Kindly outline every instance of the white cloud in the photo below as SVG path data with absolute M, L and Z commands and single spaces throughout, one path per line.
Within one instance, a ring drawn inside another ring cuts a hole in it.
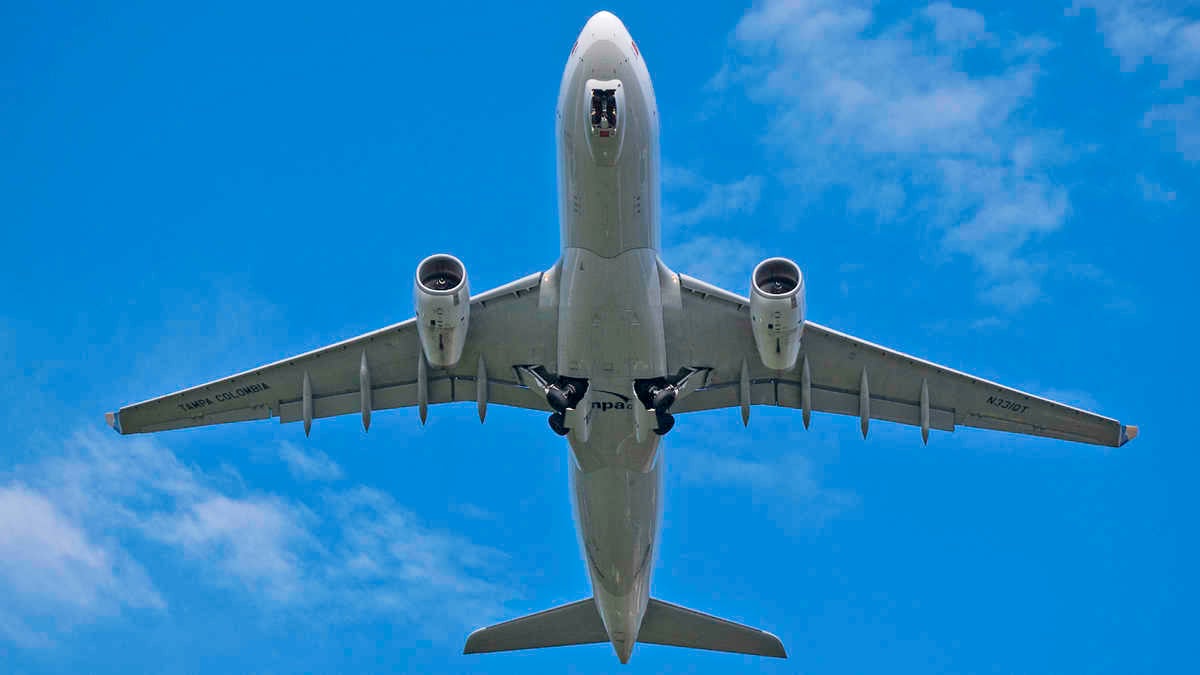
M 751 274 L 755 265 L 766 257 L 756 246 L 735 238 L 706 235 L 694 237 L 675 245 L 667 247 L 663 255 L 664 260 L 674 271 L 692 276 L 731 291 L 743 294 L 748 291 Z
M 973 10 L 958 8 L 946 2 L 936 2 L 927 6 L 922 13 L 933 22 L 935 38 L 940 43 L 970 47 L 990 37 L 985 29 L 985 18 Z
M 146 536 L 174 547 L 202 565 L 216 567 L 220 573 L 212 577 L 222 583 L 235 582 L 276 602 L 284 603 L 299 600 L 299 595 L 308 592 L 304 557 L 316 552 L 315 540 L 308 531 L 305 512 L 277 498 L 263 497 L 232 498 L 219 493 L 206 495 L 200 500 L 163 513 L 157 513 L 145 518 L 143 530 Z
M 1039 297 L 1042 268 L 1027 262 L 1027 249 L 1036 238 L 1061 227 L 1070 211 L 1069 195 L 1049 178 L 1046 170 L 1064 153 L 1054 134 L 1031 129 L 1020 115 L 1033 96 L 1039 56 L 1048 49 L 1046 41 L 1033 36 L 991 34 L 981 14 L 936 2 L 915 15 L 891 18 L 864 0 L 771 0 L 749 11 L 736 27 L 735 42 L 743 62 L 728 68 L 713 81 L 713 87 L 736 85 L 772 111 L 764 142 L 786 155 L 794 167 L 782 175 L 801 189 L 818 194 L 834 186 L 849 191 L 849 208 L 875 214 L 882 220 L 930 222 L 943 230 L 946 251 L 967 256 L 982 268 L 983 298 L 1013 310 L 1034 301 Z M 1000 64 L 985 72 L 968 72 L 961 56 L 969 48 L 987 50 L 988 62 Z
M 679 479 L 683 485 L 710 490 L 719 489 L 741 493 L 775 512 L 780 524 L 803 527 L 821 526 L 831 518 L 857 507 L 860 499 L 854 491 L 823 484 L 816 458 L 836 453 L 839 437 L 830 424 L 813 431 L 799 428 L 799 411 L 762 408 L 755 411 L 748 429 L 735 421 L 736 415 L 703 414 L 689 420 L 688 425 L 678 427 L 663 452 L 667 476 Z M 811 447 L 811 454 L 779 448 Z
M 300 480 L 309 481 L 335 481 L 343 478 L 343 472 L 340 466 L 325 453 L 316 449 L 306 450 L 290 442 L 282 442 L 280 449 L 280 456 L 287 465 L 292 476 Z
M 336 604 L 395 614 L 415 622 L 428 621 L 431 611 L 435 618 L 448 619 L 460 625 L 477 625 L 503 614 L 503 603 L 514 596 L 512 589 L 490 580 L 507 559 L 504 553 L 491 548 L 477 545 L 453 533 L 437 531 L 422 526 L 416 516 L 399 505 L 387 494 L 371 488 L 360 487 L 331 495 L 329 504 L 341 528 L 341 536 L 330 550 L 325 572 Z
M 117 614 L 124 608 L 164 610 L 166 604 L 141 567 L 119 548 L 91 536 L 59 510 L 43 493 L 17 482 L 0 487 L 0 635 L 22 646 L 47 646 L 53 642 L 47 633 L 54 627 L 64 629 L 97 616 Z
M 825 487 L 818 481 L 812 461 L 794 452 L 779 456 L 738 457 L 734 449 L 726 446 L 721 454 L 687 447 L 671 447 L 672 470 L 677 470 L 685 484 L 750 490 L 758 498 L 767 498 L 777 503 L 786 504 L 791 518 L 812 525 L 820 525 L 830 518 L 858 504 L 858 497 L 852 491 Z
M 1072 8 L 1076 14 L 1081 6 L 1093 9 L 1106 44 L 1119 58 L 1125 71 L 1146 70 L 1156 73 L 1150 65 L 1162 72 L 1161 84 L 1164 96 L 1170 98 L 1176 91 L 1200 78 L 1200 17 L 1188 16 L 1189 10 L 1194 10 L 1194 3 L 1168 0 L 1077 0 Z M 1200 98 L 1188 97 L 1178 101 L 1154 105 L 1143 118 L 1143 126 L 1160 131 L 1174 138 L 1176 151 L 1190 162 L 1200 162 Z
M 1078 0 L 1073 5 L 1074 12 L 1083 7 L 1093 9 L 1107 45 L 1121 60 L 1123 70 L 1131 71 L 1150 63 L 1163 67 L 1165 72 L 1163 84 L 1169 87 L 1178 86 L 1200 75 L 1200 19 L 1185 16 L 1189 3 L 1183 0 Z
M 668 207 L 664 215 L 667 225 L 685 227 L 709 220 L 726 218 L 739 214 L 752 214 L 756 208 L 763 188 L 763 179 L 759 176 L 750 175 L 728 183 L 719 183 L 708 180 L 690 170 L 668 165 L 663 168 L 663 183 L 665 191 L 694 197 L 698 195 L 699 201 L 687 208 L 677 209 Z
M 166 601 L 128 550 L 137 541 L 158 545 L 180 565 L 196 567 L 198 582 L 243 593 L 265 610 L 296 613 L 318 620 L 361 620 L 366 613 L 410 621 L 433 634 L 500 615 L 512 592 L 488 579 L 503 571 L 504 555 L 453 534 L 431 529 L 385 494 L 362 486 L 328 491 L 310 502 L 244 489 L 239 477 L 185 465 L 168 449 L 151 438 L 123 438 L 86 430 L 70 437 L 56 455 L 17 469 L 0 484 L 0 636 L 23 647 L 47 643 L 62 626 L 120 613 L 123 608 L 164 608 Z

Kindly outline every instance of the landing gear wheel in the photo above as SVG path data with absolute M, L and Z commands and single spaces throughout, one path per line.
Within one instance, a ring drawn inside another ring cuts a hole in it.
M 674 417 L 672 414 L 665 412 L 656 412 L 657 428 L 653 430 L 655 434 L 662 436 L 668 433 L 673 427 L 675 423 Z
M 551 429 L 559 436 L 564 436 L 570 432 L 565 426 L 565 416 L 561 413 L 555 413 L 550 416 L 548 421 Z
M 548 388 L 546 397 L 548 403 L 553 410 L 560 414 L 564 413 L 571 406 L 571 398 L 575 393 L 574 387 L 568 384 L 565 388 L 554 385 Z
M 650 396 L 650 401 L 652 409 L 666 411 L 673 405 L 677 398 L 678 392 L 676 388 L 672 386 L 666 386 L 664 387 L 651 389 Z

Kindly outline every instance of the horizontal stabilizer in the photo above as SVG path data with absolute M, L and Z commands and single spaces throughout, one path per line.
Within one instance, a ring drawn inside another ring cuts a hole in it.
M 593 598 L 582 600 L 511 620 L 475 631 L 468 637 L 463 654 L 492 652 L 608 642 L 609 638 Z
M 780 640 L 773 634 L 676 605 L 651 598 L 645 613 L 637 642 L 737 653 L 786 658 L 786 652 Z

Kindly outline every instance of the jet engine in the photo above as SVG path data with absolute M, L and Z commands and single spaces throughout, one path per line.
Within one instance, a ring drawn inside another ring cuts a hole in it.
M 790 370 L 795 366 L 801 342 L 805 309 L 805 293 L 803 277 L 798 266 L 791 260 L 777 257 L 764 260 L 753 270 L 750 303 L 752 330 L 758 352 L 765 366 L 775 370 Z
M 465 343 L 468 328 L 470 297 L 468 282 L 464 264 L 455 257 L 447 254 L 437 254 L 424 259 L 417 267 L 414 288 L 414 305 L 416 309 L 418 333 L 427 363 L 437 367 L 451 367 L 457 364 L 461 357 Z

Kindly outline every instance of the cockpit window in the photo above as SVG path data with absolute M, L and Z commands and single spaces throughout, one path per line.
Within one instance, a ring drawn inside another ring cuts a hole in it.
M 592 89 L 591 110 L 591 124 L 593 129 L 606 130 L 616 129 L 617 123 L 617 110 L 616 89 Z

